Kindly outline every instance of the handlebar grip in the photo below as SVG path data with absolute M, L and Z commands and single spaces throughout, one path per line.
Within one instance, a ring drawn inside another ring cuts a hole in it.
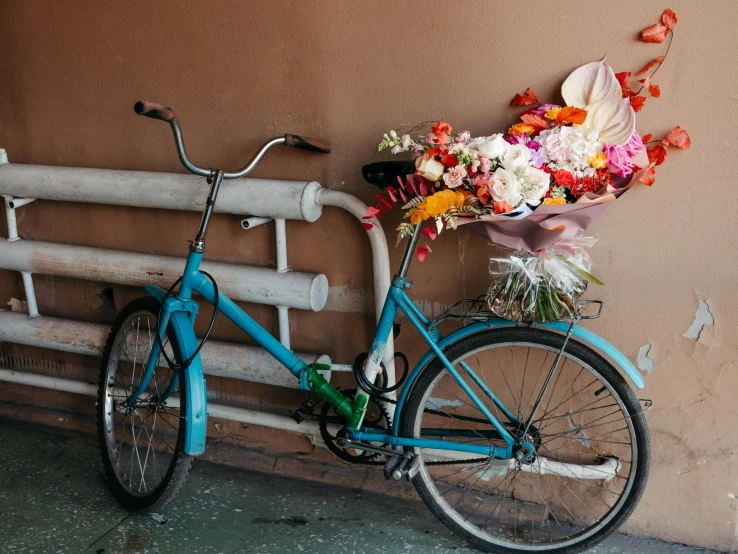
M 309 151 L 323 153 L 330 153 L 332 149 L 331 145 L 328 141 L 307 137 L 303 137 L 291 134 L 285 134 L 284 138 L 285 140 L 285 145 Z
M 163 106 L 155 103 L 142 101 L 137 101 L 134 106 L 134 110 L 137 114 L 167 122 L 173 121 L 176 117 L 174 111 L 169 108 Z

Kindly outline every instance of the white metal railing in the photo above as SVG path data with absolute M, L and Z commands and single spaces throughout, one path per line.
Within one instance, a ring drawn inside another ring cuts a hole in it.
M 58 167 L 8 163 L 5 151 L 0 148 L 0 195 L 4 196 L 9 236 L 0 246 L 0 268 L 22 272 L 29 315 L 0 310 L 0 340 L 90 355 L 100 355 L 109 329 L 103 325 L 39 316 L 31 274 L 37 273 L 137 286 L 152 283 L 168 286 L 181 274 L 185 259 L 19 239 L 15 210 L 37 199 L 97 203 L 194 211 L 202 211 L 206 194 L 201 178 L 188 175 L 147 172 Z M 286 218 L 314 222 L 321 216 L 323 205 L 345 209 L 359 220 L 366 214 L 366 204 L 346 193 L 324 189 L 316 182 L 240 179 L 223 182 L 216 211 L 246 216 L 241 225 L 246 229 L 274 220 L 278 266 L 274 269 L 205 261 L 202 268 L 214 276 L 222 290 L 234 299 L 273 305 L 278 309 L 280 342 L 290 347 L 288 309 L 295 308 L 319 311 L 325 306 L 329 291 L 327 278 L 323 275 L 290 270 L 287 261 Z M 204 369 L 208 374 L 296 388 L 297 381 L 262 348 L 208 340 L 202 352 Z M 380 227 L 367 230 L 372 249 L 375 306 L 377 320 L 391 281 L 386 237 Z M 0 371 L 0 381 L 16 382 L 57 389 L 59 379 L 33 375 L 18 377 L 19 372 Z M 388 370 L 390 381 L 394 382 L 394 345 L 390 336 L 383 361 Z M 282 428 L 288 424 L 272 420 L 273 414 L 264 413 L 256 418 L 249 410 L 249 422 Z M 236 417 L 239 409 L 214 405 L 208 411 L 214 416 L 221 412 Z M 330 363 L 328 356 L 297 353 L 304 361 Z M 67 386 L 86 390 L 87 383 L 71 383 Z M 346 365 L 331 364 L 333 370 L 347 369 Z

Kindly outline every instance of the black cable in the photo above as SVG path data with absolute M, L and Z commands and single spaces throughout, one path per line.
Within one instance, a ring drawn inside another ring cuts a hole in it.
M 370 382 L 366 376 L 364 370 L 364 363 L 368 357 L 368 353 L 362 353 L 356 358 L 352 367 L 354 376 L 357 382 L 362 389 L 371 395 L 379 395 L 395 391 L 401 387 L 407 377 L 409 366 L 408 358 L 402 352 L 396 352 L 394 357 L 399 358 L 403 363 L 404 369 L 402 377 L 391 387 L 383 387 Z M 388 375 L 384 364 L 380 362 L 382 381 L 382 385 L 387 384 L 388 380 Z
M 214 289 L 213 315 L 211 319 L 207 330 L 202 340 L 193 354 L 182 364 L 178 364 L 170 359 L 166 353 L 162 343 L 158 328 L 155 334 L 157 344 L 160 349 L 160 351 L 170 368 L 174 370 L 185 369 L 188 367 L 199 353 L 209 337 L 217 317 L 219 300 L 219 290 L 215 280 L 208 272 L 200 271 L 212 284 Z M 175 287 L 183 280 L 180 276 L 167 291 L 162 299 L 157 321 L 161 321 L 163 306 L 165 301 L 172 293 Z

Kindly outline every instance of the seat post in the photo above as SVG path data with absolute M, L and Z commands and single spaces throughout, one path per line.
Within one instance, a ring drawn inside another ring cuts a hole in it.
M 416 226 L 413 235 L 407 243 L 405 251 L 402 260 L 399 272 L 397 274 L 398 277 L 405 278 L 416 246 L 422 230 L 423 222 L 421 221 Z
M 205 240 L 210 220 L 218 194 L 220 185 L 223 179 L 224 172 L 219 170 L 214 172 L 208 177 L 208 181 L 211 185 L 210 192 L 206 201 L 206 206 L 201 221 L 199 230 L 194 240 L 190 246 L 190 250 L 200 253 L 205 252 Z

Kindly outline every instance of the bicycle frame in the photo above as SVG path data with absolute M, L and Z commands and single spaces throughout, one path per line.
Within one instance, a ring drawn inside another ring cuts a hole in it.
M 380 362 L 398 310 L 403 312 L 476 406 L 495 429 L 496 437 L 505 441 L 507 447 L 478 445 L 401 437 L 396 432 L 380 434 L 361 427 L 369 395 L 360 389 L 354 399 L 347 398 L 327 382 L 318 372 L 317 367 L 309 366 L 296 356 L 223 293 L 218 292 L 218 310 L 272 355 L 300 381 L 301 388 L 317 392 L 347 419 L 346 427 L 355 440 L 386 443 L 395 446 L 429 448 L 474 453 L 508 460 L 512 455 L 512 447 L 515 441 L 506 428 L 489 410 L 445 356 L 438 342 L 441 335 L 427 331 L 429 321 L 405 293 L 412 285 L 405 277 L 420 231 L 420 225 L 415 235 L 409 242 L 400 271 L 393 280 L 380 319 L 365 370 L 368 377 L 373 381 L 381 370 Z M 203 254 L 191 248 L 188 257 L 178 293 L 168 298 L 160 287 L 149 285 L 145 289 L 163 302 L 159 333 L 163 341 L 169 323 L 173 326 L 183 359 L 187 359 L 197 349 L 197 341 L 192 328 L 199 306 L 192 298 L 194 292 L 214 306 L 216 293 L 214 286 L 199 270 Z M 206 395 L 199 353 L 184 373 L 187 383 L 186 415 L 189 426 L 184 447 L 186 453 L 195 455 L 204 451 L 207 415 Z M 160 356 L 160 349 L 155 342 L 139 386 L 128 399 L 129 406 L 146 390 Z M 514 426 L 517 422 L 514 416 L 484 384 L 468 365 L 462 364 L 464 370 L 502 411 Z M 160 400 L 165 401 L 176 387 L 177 381 L 175 376 Z

